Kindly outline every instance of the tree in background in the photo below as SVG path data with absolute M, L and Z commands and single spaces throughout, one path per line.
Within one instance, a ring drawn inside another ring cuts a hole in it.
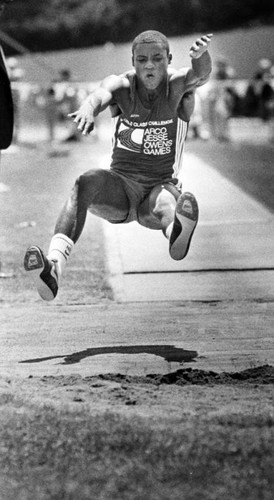
M 260 24 L 274 24 L 274 5 L 272 0 L 221 0 L 165 0 L 155 0 L 151 2 L 144 0 L 78 0 L 27 0 L 17 0 L 4 14 L 1 20 L 1 29 L 34 52 L 86 47 L 103 44 L 108 41 L 115 43 L 129 42 L 137 33 L 147 29 L 156 29 L 162 31 L 168 36 L 177 36 L 200 32 L 224 30 L 239 27 L 249 27 Z M 14 49 L 5 46 L 6 52 L 9 56 L 14 53 Z

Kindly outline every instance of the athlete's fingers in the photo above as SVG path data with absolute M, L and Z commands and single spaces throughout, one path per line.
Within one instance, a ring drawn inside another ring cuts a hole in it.
M 205 46 L 207 45 L 207 41 L 206 41 L 201 38 L 195 41 L 197 42 L 194 43 L 194 47 L 196 48 L 197 51 L 201 46 Z
M 81 120 L 82 119 L 80 115 L 76 115 L 76 116 L 73 121 L 76 123 L 79 123 Z
M 75 123 L 78 123 L 80 121 L 81 117 L 76 113 L 72 113 L 67 115 L 70 119 L 71 117 Z
M 86 119 L 82 118 L 79 123 L 77 128 L 79 128 L 77 129 L 83 131 L 86 124 Z
M 197 52 L 199 49 L 199 45 L 198 41 L 199 40 L 195 41 L 192 45 L 190 49 L 190 51 Z
M 206 34 L 208 35 L 204 35 L 200 37 L 200 38 L 196 40 L 196 42 L 201 40 L 206 42 L 210 42 L 213 35 L 214 34 Z
M 81 116 L 77 113 L 79 112 L 77 110 L 76 112 L 70 113 L 67 115 L 69 118 L 73 118 L 75 120 L 72 120 L 76 123 L 77 123 L 81 120 Z
M 94 123 L 92 122 L 93 123 L 86 124 L 82 132 L 83 135 L 87 135 L 92 131 L 94 127 Z
M 205 35 L 195 41 L 191 48 L 193 50 L 198 50 L 200 46 L 206 46 L 209 42 L 210 44 L 211 39 L 213 35 L 211 34 L 207 34 L 209 35 Z
M 211 39 L 213 36 L 213 34 L 206 34 L 208 35 L 204 35 L 202 38 L 204 37 L 210 40 L 211 40 Z
M 206 47 L 207 45 L 203 43 L 199 44 L 195 43 L 196 44 L 193 44 L 190 50 L 190 55 L 197 55 L 201 49 L 202 46 Z
M 197 58 L 195 57 L 200 57 L 201 54 L 207 50 L 207 48 L 211 40 L 212 34 L 208 34 L 210 35 L 205 35 L 195 41 L 191 47 L 189 53 L 190 57 Z

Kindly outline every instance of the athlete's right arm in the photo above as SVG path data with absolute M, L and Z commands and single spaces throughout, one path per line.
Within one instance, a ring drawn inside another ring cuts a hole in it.
M 94 118 L 111 104 L 113 98 L 113 94 L 117 89 L 129 87 L 130 83 L 126 75 L 112 75 L 105 78 L 97 88 L 84 100 L 79 109 L 74 112 L 67 115 L 75 120 L 73 121 L 78 124 L 78 128 L 84 136 L 88 134 L 94 129 Z

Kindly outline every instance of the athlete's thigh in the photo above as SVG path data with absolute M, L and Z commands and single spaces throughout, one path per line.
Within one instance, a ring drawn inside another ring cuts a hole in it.
M 153 229 L 164 229 L 168 223 L 167 219 L 171 221 L 173 220 L 176 201 L 180 194 L 180 192 L 175 185 L 170 182 L 160 184 L 154 187 L 149 194 L 138 208 L 138 222 L 144 226 Z
M 129 203 L 122 179 L 121 179 L 110 171 L 101 169 L 93 169 L 80 176 L 80 189 L 82 198 L 89 211 L 92 213 L 110 221 L 117 222 L 121 222 L 125 220 L 128 214 L 129 208 Z

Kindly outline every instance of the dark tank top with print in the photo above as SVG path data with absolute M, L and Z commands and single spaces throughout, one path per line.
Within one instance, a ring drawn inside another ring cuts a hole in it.
M 119 110 L 119 114 L 113 118 L 114 125 L 113 146 L 111 169 L 139 182 L 147 179 L 158 182 L 177 177 L 181 168 L 184 145 L 188 124 L 178 117 L 177 107 L 171 101 L 168 94 L 169 82 L 167 81 L 158 96 L 150 105 L 149 109 L 142 104 L 135 87 L 135 75 L 128 75 L 130 82 L 130 88 L 121 89 L 114 94 L 114 102 Z

